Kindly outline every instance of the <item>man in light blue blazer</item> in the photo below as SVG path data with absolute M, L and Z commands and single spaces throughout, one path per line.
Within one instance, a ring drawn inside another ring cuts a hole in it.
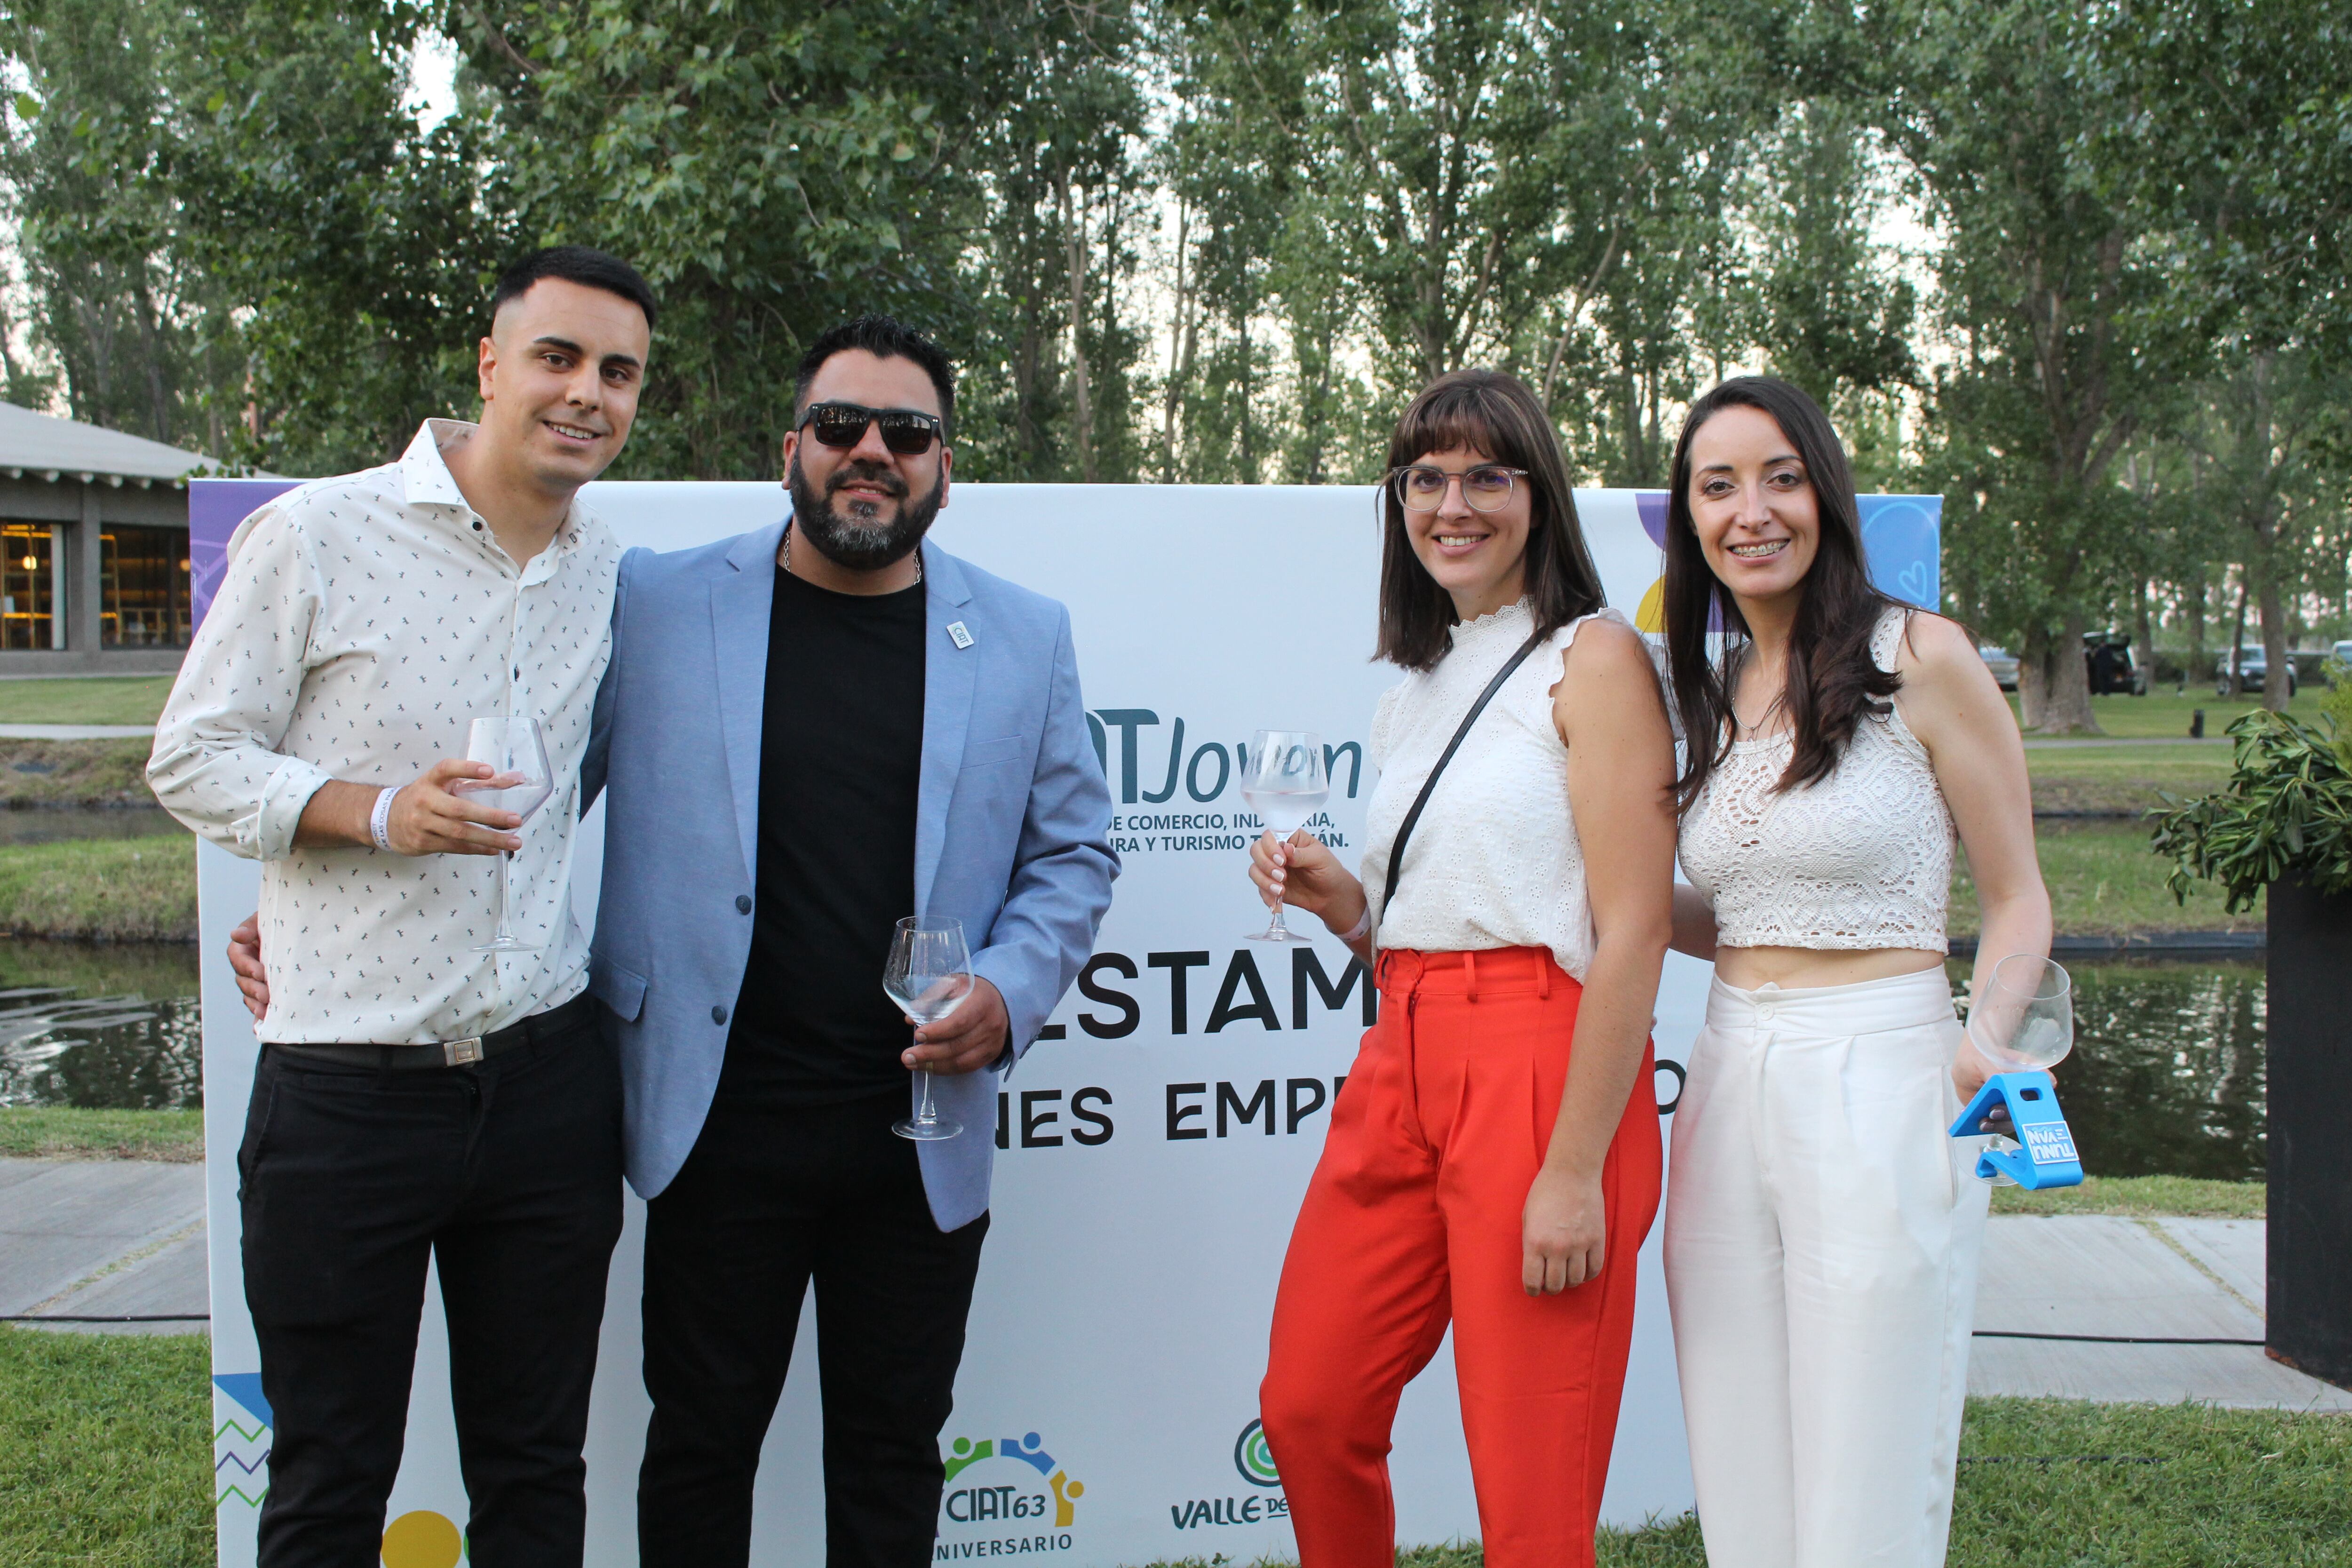
M 949 489 L 953 372 L 936 344 L 886 318 L 864 318 L 819 338 L 801 365 L 784 458 L 794 511 L 788 521 L 704 549 L 625 557 L 614 616 L 614 653 L 583 772 L 583 797 L 606 799 L 606 855 L 590 984 L 621 1047 L 628 1178 L 648 1203 L 644 1372 L 654 1405 L 639 1491 L 641 1563 L 718 1568 L 748 1561 L 753 1478 L 808 1285 L 816 1287 L 829 1564 L 908 1568 L 930 1561 L 943 1474 L 937 1436 L 948 1415 L 988 1207 L 999 1077 L 1033 1041 L 1087 957 L 1115 877 L 1108 791 L 1085 720 L 1066 610 L 922 542 Z M 894 921 L 912 914 L 961 921 L 976 978 L 968 999 L 945 1019 L 914 1031 L 880 989 Z M 962 1133 L 930 1142 L 894 1137 L 918 1066 L 933 1072 L 939 1109 Z

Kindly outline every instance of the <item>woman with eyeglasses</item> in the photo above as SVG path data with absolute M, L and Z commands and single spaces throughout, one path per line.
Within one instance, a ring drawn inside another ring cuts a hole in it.
M 1393 1568 L 1394 1514 L 1385 1457 L 1400 1394 L 1452 1327 L 1462 1410 L 1489 1568 L 1589 1564 L 1631 1342 L 1638 1251 L 1657 1207 L 1662 1160 L 1647 1036 L 1671 920 L 1674 744 L 1653 666 L 1631 626 L 1604 605 L 1556 436 L 1538 401 L 1514 377 L 1474 369 L 1440 377 L 1413 401 L 1394 430 L 1384 492 L 1379 654 L 1407 673 L 1381 700 L 1370 738 L 1380 770 L 1360 879 L 1307 834 L 1255 845 L 1251 875 L 1264 895 L 1316 914 L 1375 971 L 1381 1009 L 1336 1101 L 1326 1145 L 1297 1221 L 1279 1286 L 1260 1413 L 1287 1495 L 1303 1568 Z
M 1870 583 L 1848 460 L 1829 422 L 1804 392 L 1774 378 L 1740 378 L 1718 385 L 1692 406 L 1673 458 L 1663 588 L 1669 670 L 1685 738 L 1679 858 L 1694 887 L 1676 889 L 1675 946 L 1716 965 L 1675 1124 L 1664 1244 L 1666 1274 L 1701 1524 L 1712 1568 L 1936 1568 L 1944 1562 L 1987 1189 L 1972 1179 L 1947 1130 L 1991 1069 L 1964 1041 L 1944 972 L 1954 832 L 1967 849 L 1983 918 L 1980 954 L 2048 953 L 2052 916 L 2035 858 L 2028 777 L 2018 730 L 1969 637 L 1954 622 L 1897 603 Z

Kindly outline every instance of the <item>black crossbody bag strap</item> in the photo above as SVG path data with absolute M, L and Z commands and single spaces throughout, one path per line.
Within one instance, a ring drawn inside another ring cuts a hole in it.
M 1496 694 L 1549 634 L 1540 629 L 1529 637 L 1496 674 L 1468 710 L 1430 773 L 1400 826 L 1389 856 L 1382 905 L 1383 918 L 1391 904 L 1400 878 L 1405 848 L 1441 774 L 1462 742 Z

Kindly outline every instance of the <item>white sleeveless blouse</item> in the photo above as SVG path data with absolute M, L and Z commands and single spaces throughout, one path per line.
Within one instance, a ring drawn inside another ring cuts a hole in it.
M 1927 751 L 1891 704 L 1885 716 L 1864 716 L 1833 773 L 1813 785 L 1780 792 L 1776 787 L 1790 761 L 1794 737 L 1789 733 L 1733 742 L 1681 821 L 1678 853 L 1685 874 L 1714 907 L 1719 946 L 1847 950 L 1909 949 L 1947 952 L 1947 910 L 1954 852 L 1955 827 Z M 1882 668 L 1892 669 L 1909 612 L 1890 608 L 1873 633 L 1871 654 Z
M 1569 803 L 1566 747 L 1552 720 L 1552 691 L 1562 677 L 1562 658 L 1581 624 L 1601 616 L 1626 625 L 1623 616 L 1607 608 L 1559 628 L 1532 652 L 1495 696 L 1446 766 L 1410 839 L 1393 908 L 1380 907 L 1390 856 L 1402 820 L 1472 703 L 1534 628 L 1531 607 L 1525 600 L 1453 628 L 1451 649 L 1431 671 L 1412 673 L 1381 696 L 1370 731 L 1371 757 L 1381 772 L 1368 806 L 1368 845 L 1360 864 L 1377 947 L 1432 952 L 1478 951 L 1520 946 L 1547 948 L 1569 975 L 1584 980 L 1595 945 L 1581 847 Z

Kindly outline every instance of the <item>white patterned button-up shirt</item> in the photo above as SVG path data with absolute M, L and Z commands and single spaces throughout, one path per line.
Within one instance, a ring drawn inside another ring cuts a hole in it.
M 162 804 L 197 834 L 265 865 L 258 914 L 272 1001 L 256 1034 L 267 1043 L 425 1044 L 487 1033 L 568 1000 L 585 988 L 588 943 L 572 915 L 569 891 L 578 812 L 578 774 L 605 664 L 619 551 L 608 529 L 576 500 L 552 542 L 520 568 L 462 495 L 440 453 L 477 429 L 459 421 L 430 420 L 396 464 L 303 485 L 255 511 L 232 537 L 220 588 L 194 637 L 158 728 L 147 777 Z M 408 784 L 442 758 L 465 756 L 471 719 L 515 714 L 540 720 L 555 791 L 525 825 L 511 869 L 510 928 L 538 952 L 473 952 L 494 931 L 499 862 L 495 856 L 402 855 L 358 847 L 295 847 L 296 826 L 311 795 L 331 779 L 378 785 Z

